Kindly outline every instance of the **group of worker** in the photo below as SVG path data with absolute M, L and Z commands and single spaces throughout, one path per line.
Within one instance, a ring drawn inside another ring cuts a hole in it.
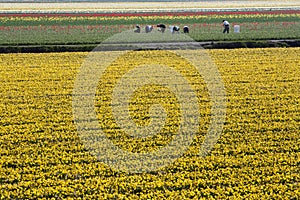
M 223 33 L 229 33 L 229 27 L 230 25 L 228 21 L 224 20 L 222 22 L 224 28 Z M 164 24 L 157 24 L 158 30 L 159 31 L 163 33 L 164 33 L 166 29 L 166 25 Z M 174 26 L 170 29 L 173 34 L 176 33 L 180 33 L 180 27 L 176 26 Z M 149 33 L 153 30 L 153 26 L 151 25 L 146 25 L 145 30 L 146 33 Z M 134 30 L 134 32 L 139 33 L 141 32 L 141 27 L 138 25 L 136 25 L 136 30 Z M 184 26 L 183 28 L 183 32 L 185 33 L 189 33 L 189 28 L 188 26 Z
M 157 24 L 156 26 L 160 32 L 164 33 L 166 29 L 166 25 L 164 24 Z M 174 27 L 171 27 L 171 31 L 173 34 L 176 33 L 180 33 L 180 27 L 176 26 L 172 26 Z M 145 28 L 145 32 L 148 33 L 149 33 L 154 29 L 152 25 L 146 25 Z M 141 27 L 138 25 L 136 25 L 136 30 L 135 28 L 134 32 L 139 33 L 141 32 Z M 188 26 L 184 26 L 183 28 L 183 32 L 185 33 L 189 33 L 189 28 Z

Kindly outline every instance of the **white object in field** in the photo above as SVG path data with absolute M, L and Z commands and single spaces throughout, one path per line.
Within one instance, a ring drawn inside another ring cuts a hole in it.
M 171 34 L 172 32 L 173 34 L 173 27 L 175 26 L 169 26 Z
M 240 33 L 240 26 L 238 25 L 234 25 L 234 32 L 236 33 Z

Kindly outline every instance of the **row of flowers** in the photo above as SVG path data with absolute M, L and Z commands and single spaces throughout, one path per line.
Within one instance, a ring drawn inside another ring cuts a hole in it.
M 177 22 L 190 23 L 212 23 L 221 22 L 222 19 L 227 19 L 232 21 L 247 22 L 264 22 L 268 21 L 273 22 L 294 22 L 300 20 L 300 13 L 286 14 L 245 14 L 241 15 L 237 14 L 226 14 L 220 13 L 216 15 L 193 15 L 189 16 L 185 15 L 181 15 L 147 16 L 124 16 L 120 17 L 106 16 L 52 16 L 44 17 L 46 16 L 34 17 L 35 16 L 21 17 L 16 16 L 10 17 L 6 16 L 4 17 L 0 17 L 0 24 L 3 26 L 11 26 L 34 25 L 80 25 L 78 24 L 87 25 L 93 25 L 100 24 L 104 25 L 125 24 L 133 24 L 148 23 L 150 22 L 155 23 L 159 23 L 163 22 L 166 23 Z
M 7 199 L 80 199 L 212 199 L 226 199 L 230 198 L 243 199 L 297 199 L 299 195 L 299 111 L 300 98 L 299 93 L 299 60 L 300 48 L 266 48 L 262 49 L 211 50 L 207 51 L 218 67 L 225 85 L 227 100 L 226 120 L 222 134 L 212 151 L 207 157 L 201 158 L 198 154 L 206 128 L 209 111 L 205 105 L 209 104 L 208 99 L 201 99 L 208 95 L 201 81 L 197 81 L 199 76 L 186 68 L 186 61 L 177 61 L 171 53 L 139 51 L 129 53 L 115 61 L 102 80 L 106 80 L 108 86 L 98 88 L 95 100 L 98 116 L 101 120 L 101 110 L 105 114 L 105 108 L 110 107 L 110 88 L 125 70 L 140 63 L 143 57 L 154 62 L 158 60 L 165 65 L 176 62 L 175 68 L 181 69 L 191 83 L 191 87 L 198 92 L 201 116 L 204 121 L 197 137 L 185 154 L 169 166 L 150 173 L 132 174 L 117 171 L 93 157 L 79 138 L 75 125 L 72 110 L 72 93 L 75 79 L 80 67 L 87 57 L 87 53 L 80 52 L 72 53 L 16 54 L 0 54 L 0 75 L 1 79 L 0 98 L 0 199 Z M 110 125 L 110 118 L 105 118 L 107 133 L 115 144 L 126 150 L 137 152 L 139 146 L 143 152 L 153 150 L 167 144 L 170 138 L 163 134 L 141 143 L 121 134 L 119 129 Z M 145 97 L 130 106 L 138 112 L 134 116 L 140 121 L 148 121 L 147 116 L 143 115 L 148 105 L 159 99 L 149 99 Z M 167 118 L 178 119 L 176 106 L 174 107 L 168 96 L 162 93 L 160 102 L 173 107 L 173 113 Z M 101 58 L 110 57 L 114 52 L 99 52 Z M 176 130 L 177 120 L 175 124 L 167 123 L 169 131 Z M 203 50 L 194 50 L 195 55 L 202 55 Z M 99 120 L 99 125 L 104 122 Z M 146 74 L 140 74 L 146 78 Z
M 221 13 L 209 14 L 199 14 L 187 15 L 181 14 L 175 15 L 177 14 L 161 15 L 163 14 L 157 15 L 124 15 L 120 16 L 106 15 L 94 15 L 96 14 L 90 15 L 20 15 L 7 15 L 7 14 L 0 16 L 0 21 L 13 20 L 20 20 L 29 21 L 34 19 L 37 20 L 55 20 L 76 19 L 81 20 L 79 19 L 92 20 L 96 19 L 99 20 L 116 20 L 135 19 L 170 19 L 175 18 L 173 19 L 201 18 L 239 18 L 253 18 L 276 17 L 295 17 L 300 16 L 300 12 L 290 13 L 254 13 L 256 14 L 246 13 L 242 14 L 236 13 L 225 13 Z
M 127 12 L 121 13 L 96 13 L 98 12 L 92 13 L 76 12 L 72 13 L 68 12 L 64 13 L 16 13 L 0 13 L 0 17 L 80 17 L 78 16 L 87 17 L 131 17 L 138 16 L 136 17 L 155 16 L 186 16 L 209 15 L 221 15 L 219 14 L 226 15 L 269 15 L 292 14 L 300 14 L 300 10 L 265 10 L 263 11 L 200 11 L 202 12 L 197 11 L 193 12 L 189 11 L 175 12 L 145 12 L 125 13 Z

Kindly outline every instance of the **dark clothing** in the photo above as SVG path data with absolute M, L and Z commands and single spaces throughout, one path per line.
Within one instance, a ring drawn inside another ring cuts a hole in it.
M 164 33 L 166 28 L 166 25 L 162 24 L 159 24 L 156 26 L 160 28 L 162 33 Z
M 183 29 L 184 33 L 189 33 L 189 29 L 186 25 Z
M 133 31 L 136 33 L 140 33 L 141 31 L 141 30 L 140 26 L 136 26 L 136 30 Z
M 173 29 L 173 31 L 179 31 L 181 29 L 177 26 L 174 26 Z
M 178 26 L 174 26 L 173 29 L 173 33 L 178 32 L 179 32 L 180 28 Z
M 164 24 L 158 24 L 157 27 L 162 28 L 166 28 L 166 25 Z
M 148 33 L 152 31 L 153 29 L 153 27 L 149 25 L 148 24 L 145 28 L 146 33 Z
M 223 26 L 224 28 L 223 33 L 227 32 L 228 34 L 229 32 L 229 27 L 230 25 L 228 21 L 224 20 L 223 21 Z
M 224 28 L 223 33 L 225 33 L 225 32 L 229 33 L 229 25 L 224 25 Z

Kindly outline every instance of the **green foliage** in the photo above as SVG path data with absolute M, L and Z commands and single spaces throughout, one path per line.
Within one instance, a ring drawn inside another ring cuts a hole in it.
M 284 15 L 280 14 L 276 15 L 258 15 L 231 15 L 227 16 L 231 24 L 230 34 L 222 34 L 223 28 L 221 22 L 222 18 L 226 17 L 222 15 L 192 16 L 159 16 L 137 17 L 40 17 L 36 18 L 32 17 L 4 17 L 0 18 L 0 33 L 3 37 L 0 37 L 0 45 L 55 44 L 98 44 L 113 35 L 125 31 L 133 31 L 137 23 L 141 26 L 143 32 L 146 25 L 155 25 L 159 23 L 165 23 L 168 27 L 174 25 L 180 26 L 182 32 L 183 26 L 188 25 L 190 28 L 189 36 L 197 41 L 225 41 L 248 40 L 275 39 L 299 39 L 300 35 L 300 16 L 296 14 Z M 241 33 L 233 33 L 233 25 L 240 25 Z M 157 32 L 156 26 L 152 32 Z

